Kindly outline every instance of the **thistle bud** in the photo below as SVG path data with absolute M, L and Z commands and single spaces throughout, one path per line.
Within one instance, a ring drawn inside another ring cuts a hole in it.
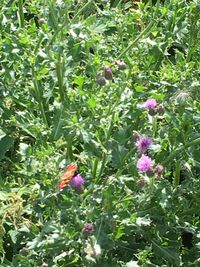
M 83 228 L 82 231 L 83 233 L 87 235 L 92 233 L 94 231 L 94 227 L 92 223 L 86 223 Z
M 140 177 L 138 181 L 137 182 L 138 185 L 140 186 L 144 186 L 145 185 L 145 181 L 144 177 Z
M 147 111 L 148 109 L 149 114 L 152 116 L 154 116 L 156 114 L 157 110 L 156 111 L 157 105 L 157 103 L 155 99 L 148 99 L 147 101 L 143 103 L 143 109 L 144 107 Z
M 40 26 L 41 25 L 45 23 L 46 22 L 44 18 L 40 18 L 39 21 Z
M 125 70 L 127 67 L 126 63 L 122 61 L 116 61 L 116 63 L 118 67 L 119 70 Z
M 132 134 L 133 134 L 133 138 L 135 142 L 139 139 L 140 139 L 141 135 L 136 131 L 133 131 Z
M 103 74 L 99 74 L 97 78 L 97 82 L 100 86 L 104 86 L 106 84 L 106 80 L 105 79 L 102 75 Z
M 155 173 L 159 175 L 160 175 L 164 172 L 164 168 L 163 165 L 159 164 L 155 167 Z
M 105 66 L 104 70 L 105 78 L 108 80 L 112 80 L 112 72 L 110 67 L 109 66 Z
M 157 108 L 157 111 L 159 115 L 163 115 L 165 110 L 164 105 L 163 104 L 159 104 Z

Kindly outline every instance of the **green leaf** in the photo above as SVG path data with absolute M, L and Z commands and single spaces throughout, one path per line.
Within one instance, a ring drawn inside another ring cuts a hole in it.
M 170 263 L 176 265 L 174 266 L 178 266 L 180 265 L 180 261 L 178 253 L 175 252 L 173 248 L 168 248 L 164 247 L 160 244 L 154 239 L 152 241 L 154 253 L 157 255 L 159 255 L 164 258 L 167 263 Z
M 17 241 L 17 236 L 18 232 L 15 230 L 11 230 L 8 232 L 10 236 L 13 243 L 15 244 Z
M 5 135 L 7 134 L 0 129 L 0 141 L 3 137 L 7 136 Z
M 5 153 L 11 148 L 14 142 L 14 139 L 6 135 L 7 136 L 5 136 L 1 139 L 0 140 L 0 160 L 1 160 L 5 157 Z
M 135 91 L 138 92 L 143 92 L 147 90 L 147 88 L 143 86 L 139 85 L 138 85 L 136 86 L 135 87 Z
M 124 231 L 125 225 L 120 225 L 122 226 L 118 227 L 117 232 L 115 236 L 115 239 L 119 239 L 120 238 L 124 235 Z
M 96 102 L 95 98 L 90 98 L 88 101 L 88 103 L 91 108 L 95 108 L 96 106 Z
M 1 191 L 0 192 L 0 200 L 3 201 L 7 200 L 8 196 L 6 193 L 7 192 Z

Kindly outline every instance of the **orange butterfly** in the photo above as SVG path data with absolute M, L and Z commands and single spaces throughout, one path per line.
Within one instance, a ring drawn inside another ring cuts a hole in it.
M 60 190 L 64 189 L 69 183 L 73 177 L 76 173 L 77 169 L 77 166 L 75 164 L 72 164 L 68 165 L 65 169 L 65 170 L 63 174 L 60 178 L 59 189 Z

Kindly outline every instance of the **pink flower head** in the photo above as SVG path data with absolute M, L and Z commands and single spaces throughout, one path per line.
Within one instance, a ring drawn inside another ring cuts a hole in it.
M 94 231 L 94 227 L 92 223 L 86 223 L 83 228 L 82 231 L 84 234 L 89 234 L 93 232 Z
M 109 66 L 105 66 L 104 68 L 105 72 L 111 72 L 111 68 Z
M 148 99 L 147 101 L 143 103 L 143 107 L 148 110 L 150 111 L 151 110 L 155 110 L 157 106 L 157 103 L 155 99 Z
M 137 140 L 136 144 L 137 150 L 140 152 L 145 153 L 150 146 L 152 145 L 152 141 L 151 138 L 147 137 L 141 137 Z
M 78 174 L 79 175 L 74 176 L 71 181 L 71 185 L 76 188 L 82 187 L 83 186 L 85 182 L 82 176 Z
M 153 164 L 152 159 L 149 157 L 145 155 L 142 155 L 140 159 L 137 162 L 137 167 L 140 173 L 141 172 L 148 172 L 152 170 Z

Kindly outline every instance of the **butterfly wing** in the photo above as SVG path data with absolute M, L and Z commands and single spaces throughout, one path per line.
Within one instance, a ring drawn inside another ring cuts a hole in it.
M 67 166 L 63 174 L 60 178 L 59 189 L 60 190 L 64 189 L 69 183 L 75 174 L 77 170 L 77 166 L 75 164 L 71 164 Z

